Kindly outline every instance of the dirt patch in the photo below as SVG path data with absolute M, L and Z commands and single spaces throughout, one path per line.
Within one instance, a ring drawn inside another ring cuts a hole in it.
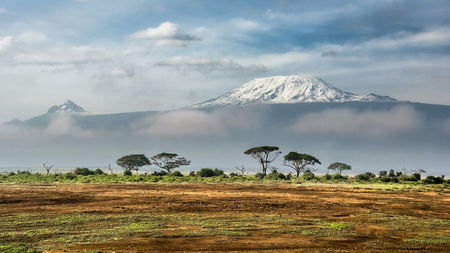
M 413 251 L 442 252 L 449 248 L 450 212 L 449 193 L 439 194 L 402 191 L 389 191 L 340 187 L 287 185 L 221 184 L 69 184 L 65 185 L 0 185 L 0 220 L 5 226 L 0 227 L 0 241 L 10 244 L 27 243 L 38 249 L 53 252 L 64 250 L 72 252 L 94 250 L 122 252 L 175 251 L 296 251 L 322 250 L 353 252 L 376 251 Z

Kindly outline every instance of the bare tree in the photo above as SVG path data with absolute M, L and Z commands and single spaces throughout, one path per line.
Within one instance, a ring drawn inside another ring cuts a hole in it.
M 110 163 L 109 165 L 104 168 L 106 169 L 111 173 L 109 174 L 113 174 L 113 171 L 111 165 Z
M 44 161 L 43 166 L 46 171 L 46 174 L 49 175 L 50 173 L 50 172 L 55 165 L 56 164 L 50 165 L 49 165 L 45 162 Z
M 236 166 L 236 170 L 240 173 L 241 176 L 244 176 L 246 172 L 246 168 L 243 166 L 240 167 Z

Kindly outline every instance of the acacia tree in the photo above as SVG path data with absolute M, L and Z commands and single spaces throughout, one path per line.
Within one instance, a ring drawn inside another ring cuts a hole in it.
M 289 152 L 288 154 L 284 156 L 284 165 L 285 165 L 292 168 L 296 173 L 296 177 L 299 177 L 300 173 L 304 172 L 308 169 L 307 166 L 310 165 L 321 164 L 321 163 L 318 159 L 311 155 L 307 154 L 300 153 L 294 152 Z
M 150 161 L 149 160 L 145 155 L 141 154 L 130 154 L 132 155 L 127 155 L 120 158 L 115 162 L 126 171 L 128 171 L 135 170 L 137 173 L 139 169 L 140 168 L 144 166 L 151 165 Z
M 342 173 L 342 171 L 347 170 L 351 170 L 351 166 L 341 162 L 334 162 L 328 166 L 328 170 L 335 170 L 340 176 Z
M 188 160 L 183 157 L 178 157 L 178 154 L 172 153 L 160 153 L 150 158 L 153 162 L 153 164 L 161 168 L 161 169 L 165 169 L 168 173 L 172 173 L 173 169 L 183 166 L 190 165 L 191 161 Z
M 274 146 L 257 146 L 259 147 L 254 147 L 249 149 L 244 152 L 244 154 L 249 155 L 253 158 L 259 163 L 262 170 L 262 173 L 264 177 L 267 173 L 267 169 L 272 162 L 281 154 L 281 151 L 278 151 L 280 147 Z

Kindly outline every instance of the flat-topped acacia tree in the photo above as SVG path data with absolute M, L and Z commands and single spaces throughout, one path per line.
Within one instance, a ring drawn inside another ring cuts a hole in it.
M 265 176 L 267 172 L 267 169 L 272 162 L 281 154 L 281 151 L 278 151 L 280 147 L 274 146 L 257 146 L 259 147 L 254 147 L 249 149 L 244 152 L 244 154 L 249 155 L 253 158 L 260 164 L 262 171 L 263 176 Z
M 342 173 L 342 171 L 347 170 L 351 170 L 351 166 L 341 162 L 334 162 L 328 166 L 328 170 L 335 170 L 340 176 Z
M 137 173 L 139 169 L 140 168 L 144 166 L 151 165 L 151 164 L 149 160 L 145 155 L 141 154 L 131 154 L 122 157 L 117 160 L 116 163 L 126 171 L 128 171 L 135 170 Z
M 311 155 L 307 154 L 300 153 L 294 152 L 289 152 L 288 154 L 284 156 L 284 164 L 289 167 L 290 167 L 295 170 L 297 178 L 298 176 L 299 178 L 300 173 L 304 172 L 309 168 L 306 166 L 310 165 L 321 164 L 321 163 L 318 159 Z
M 168 173 L 172 173 L 174 169 L 179 167 L 182 166 L 190 165 L 191 161 L 188 160 L 183 157 L 178 157 L 178 154 L 172 153 L 160 153 L 150 158 L 153 162 L 153 164 L 161 168 L 161 169 L 165 169 Z

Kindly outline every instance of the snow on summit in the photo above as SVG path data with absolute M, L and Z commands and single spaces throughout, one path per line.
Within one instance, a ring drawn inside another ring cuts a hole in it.
M 359 95 L 341 90 L 318 78 L 310 78 L 293 75 L 290 76 L 277 76 L 255 79 L 219 97 L 194 105 L 193 108 L 198 108 L 233 105 L 240 105 L 264 103 L 268 104 L 295 103 L 328 102 L 394 102 L 398 100 L 387 96 L 380 96 L 375 94 L 363 95 Z
M 86 111 L 81 107 L 74 103 L 73 101 L 69 100 L 63 104 L 58 106 L 56 105 L 51 107 L 48 111 L 48 113 L 81 113 Z

